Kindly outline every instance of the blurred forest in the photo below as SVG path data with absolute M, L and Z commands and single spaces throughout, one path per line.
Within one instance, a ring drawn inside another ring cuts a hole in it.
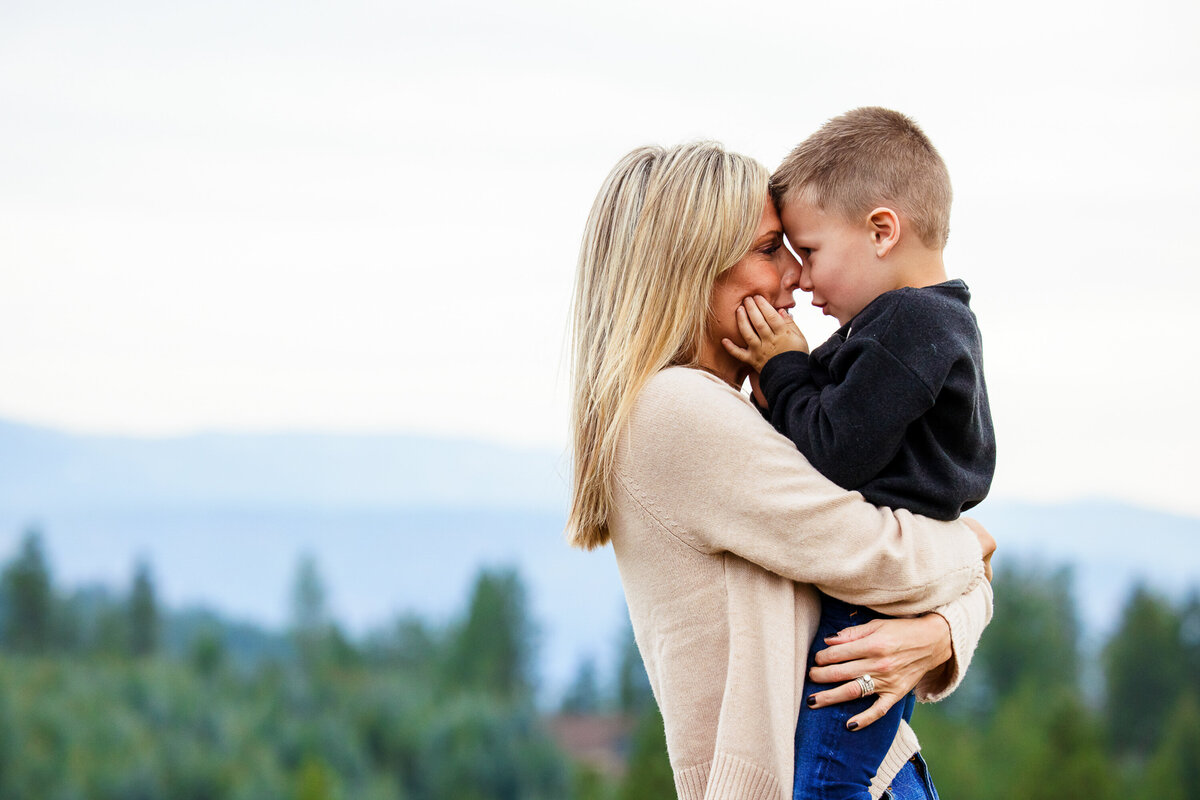
M 326 800 L 518 800 L 636 800 L 674 796 L 662 728 L 631 634 L 626 631 L 608 668 L 586 660 L 555 710 L 537 704 L 536 622 L 529 617 L 522 578 L 512 569 L 483 569 L 458 616 L 440 626 L 410 614 L 362 638 L 350 638 L 329 615 L 319 565 L 307 558 L 296 565 L 289 631 L 268 631 L 207 612 L 169 610 L 160 605 L 151 564 L 139 564 L 128 589 L 57 587 L 39 530 L 30 530 L 0 573 L 0 800 Z M 997 568 L 995 616 L 959 692 L 941 704 L 918 707 L 914 722 L 942 798 L 1200 798 L 1200 593 L 1173 600 L 1144 585 L 1132 588 L 1116 629 L 1102 642 L 1081 641 L 1070 569 L 1011 563 Z

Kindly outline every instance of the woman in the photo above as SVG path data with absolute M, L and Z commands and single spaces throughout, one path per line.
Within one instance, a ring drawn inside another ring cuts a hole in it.
M 838 686 L 813 696 L 820 705 L 861 697 L 859 675 L 870 674 L 880 698 L 857 722 L 865 726 L 914 686 L 925 700 L 941 697 L 957 685 L 991 611 L 980 541 L 963 523 L 940 523 L 871 506 L 828 481 L 765 422 L 739 389 L 748 374 L 720 345 L 723 337 L 740 343 L 734 312 L 744 299 L 759 293 L 788 308 L 797 269 L 786 249 L 762 165 L 706 142 L 672 148 L 640 147 L 619 162 L 605 182 L 590 215 L 580 256 L 575 296 L 573 402 L 574 476 L 568 535 L 576 547 L 614 546 L 636 637 L 662 716 L 680 798 L 785 798 L 791 796 L 794 729 L 802 693 L 804 665 L 820 609 L 814 586 L 838 598 L 900 616 L 937 610 L 916 619 L 880 621 L 842 633 L 812 678 Z M 915 735 L 903 725 L 872 786 L 876 797 L 891 783 L 897 797 L 934 796 L 915 754 Z

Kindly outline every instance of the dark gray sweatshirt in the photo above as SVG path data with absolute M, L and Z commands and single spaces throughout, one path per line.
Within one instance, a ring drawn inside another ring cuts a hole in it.
M 768 418 L 824 475 L 845 488 L 859 490 L 872 504 L 904 509 L 937 519 L 953 519 L 986 497 L 995 469 L 995 440 L 982 367 L 981 335 L 969 305 L 970 291 L 960 279 L 932 286 L 894 290 L 878 297 L 812 353 L 784 352 L 769 360 L 761 372 L 761 387 L 768 402 Z

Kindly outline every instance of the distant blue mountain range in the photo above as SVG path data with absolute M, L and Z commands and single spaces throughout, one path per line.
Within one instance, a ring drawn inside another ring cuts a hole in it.
M 417 437 L 290 434 L 211 434 L 163 439 L 79 436 L 0 422 L 0 561 L 10 558 L 25 527 L 40 525 L 58 584 L 127 587 L 138 557 L 152 564 L 162 598 L 173 607 L 203 606 L 274 628 L 286 622 L 288 590 L 302 553 L 314 555 L 328 588 L 333 612 L 352 632 L 364 633 L 407 611 L 443 621 L 463 608 L 470 583 L 482 565 L 516 566 L 524 578 L 541 632 L 541 670 L 551 692 L 565 683 L 581 657 L 590 654 L 606 665 L 628 622 L 611 548 L 587 554 L 567 548 L 562 538 L 566 490 L 564 458 L 560 453 Z M 1133 582 L 1141 580 L 1177 595 L 1200 584 L 1200 520 L 1098 501 L 1046 506 L 988 500 L 976 513 L 1001 543 L 997 559 L 1072 566 L 1082 619 L 1092 635 L 1110 628 Z
M 566 496 L 566 467 L 563 454 L 469 441 L 398 435 L 345 435 L 301 433 L 239 434 L 206 433 L 172 438 L 145 438 L 74 435 L 0 420 L 0 508 L 39 512 L 51 509 L 226 507 L 395 508 L 415 505 L 536 510 L 559 510 Z

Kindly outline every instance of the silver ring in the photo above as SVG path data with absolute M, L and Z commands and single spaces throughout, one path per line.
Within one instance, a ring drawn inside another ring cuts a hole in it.
M 874 681 L 868 673 L 855 678 L 856 683 L 859 685 L 861 693 L 860 697 L 865 697 L 876 692 Z

